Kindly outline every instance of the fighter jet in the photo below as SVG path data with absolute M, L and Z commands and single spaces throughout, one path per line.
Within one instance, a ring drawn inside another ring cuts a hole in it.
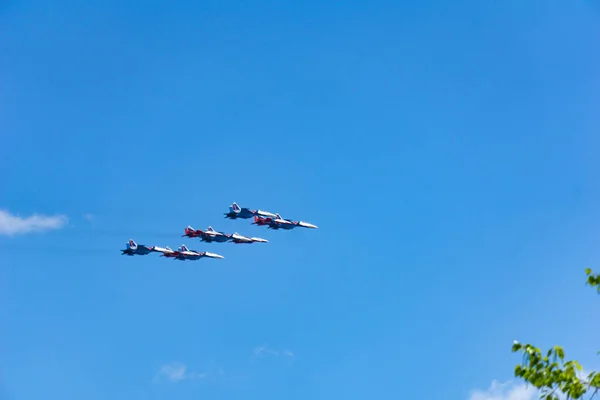
M 240 208 L 236 202 L 233 202 L 233 204 L 229 206 L 229 212 L 224 214 L 226 218 L 235 219 L 239 218 L 246 219 L 256 216 L 275 218 L 275 214 L 262 210 L 252 210 L 248 208 Z
M 192 238 L 199 238 L 205 242 L 226 242 L 231 240 L 231 235 L 216 231 L 210 226 L 204 231 L 195 229 L 189 226 L 185 230 L 185 234 L 181 236 Z
M 268 243 L 268 240 L 262 238 L 256 237 L 248 237 L 241 235 L 236 232 L 231 235 L 231 241 L 236 244 L 253 243 L 255 242 Z
M 264 239 L 257 237 L 252 237 L 252 238 L 241 235 L 236 232 L 232 234 L 227 234 L 222 232 L 216 231 L 210 226 L 204 231 L 195 229 L 189 226 L 185 229 L 185 234 L 181 236 L 192 238 L 198 237 L 205 242 L 218 242 L 220 243 L 230 241 L 237 244 L 242 243 L 251 243 L 258 242 L 267 243 L 268 241 Z
M 294 221 L 287 219 L 283 219 L 278 212 L 274 218 L 262 218 L 255 215 L 253 224 L 260 226 L 266 226 L 271 229 L 279 229 L 290 230 L 299 227 L 317 229 L 317 226 L 303 221 Z
M 154 246 L 137 245 L 137 243 L 132 239 L 130 239 L 126 244 L 126 248 L 125 250 L 121 250 L 123 256 L 124 255 L 132 256 L 137 255 L 146 255 L 154 251 Z
M 162 256 L 179 260 L 183 261 L 188 260 L 197 260 L 204 257 L 217 258 L 224 259 L 224 257 L 220 255 L 214 253 L 206 252 L 201 252 L 194 250 L 188 249 L 184 244 L 175 251 L 171 250 L 168 246 L 164 248 L 155 247 L 155 251 L 159 251 L 163 253 Z

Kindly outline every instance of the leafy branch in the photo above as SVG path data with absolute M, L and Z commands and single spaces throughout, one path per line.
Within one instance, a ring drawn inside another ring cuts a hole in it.
M 587 392 L 592 393 L 592 398 L 600 389 L 600 373 L 592 372 L 586 377 L 577 376 L 582 369 L 581 365 L 576 360 L 565 361 L 565 354 L 562 347 L 556 346 L 547 351 L 545 357 L 540 349 L 528 344 L 523 345 L 515 341 L 512 347 L 513 352 L 521 351 L 523 355 L 523 362 L 515 367 L 515 376 L 523 379 L 541 391 L 541 400 L 559 400 L 557 392 L 564 394 L 569 399 L 581 399 Z
M 600 391 L 600 372 L 590 372 L 586 378 L 577 373 L 583 370 L 581 366 L 576 360 L 565 361 L 565 354 L 562 347 L 556 346 L 548 350 L 544 356 L 540 349 L 530 344 L 522 344 L 515 341 L 512 347 L 512 352 L 523 352 L 523 362 L 516 366 L 514 372 L 515 376 L 521 378 L 541 391 L 540 400 L 559 400 L 558 394 L 560 393 L 568 399 L 576 400 L 581 399 L 587 394 L 591 394 L 590 400 Z M 595 276 L 589 267 L 586 271 L 588 285 L 596 288 L 600 294 L 600 274 Z

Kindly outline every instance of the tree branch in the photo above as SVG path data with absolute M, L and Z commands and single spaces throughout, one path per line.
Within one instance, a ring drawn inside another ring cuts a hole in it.
M 576 372 L 582 370 L 581 366 L 576 360 L 565 361 L 565 354 L 563 348 L 559 346 L 554 346 L 543 357 L 541 350 L 530 344 L 523 345 L 515 341 L 512 347 L 512 352 L 523 352 L 522 364 L 516 366 L 514 372 L 515 376 L 520 378 L 531 384 L 541 391 L 540 399 L 549 400 L 558 400 L 557 390 L 569 399 L 577 400 L 582 399 L 587 394 L 591 393 L 590 400 L 600 391 L 600 372 L 592 372 L 585 378 L 578 377 Z M 587 277 L 586 284 L 596 289 L 600 294 L 600 274 L 594 274 L 590 268 L 585 270 Z

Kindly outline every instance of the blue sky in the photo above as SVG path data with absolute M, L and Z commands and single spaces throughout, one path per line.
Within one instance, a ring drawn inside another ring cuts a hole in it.
M 589 316 L 600 300 L 585 284 L 584 268 L 597 266 L 600 210 L 599 162 L 600 138 L 600 7 L 590 1 L 418 2 L 231 2 L 106 1 L 99 3 L 4 1 L 0 9 L 0 172 L 0 273 L 2 314 L 0 396 L 12 400 L 48 398 L 123 399 L 323 399 L 430 398 L 473 399 L 473 390 L 486 390 L 494 380 L 510 384 L 517 357 L 509 352 L 514 339 L 546 346 L 559 344 L 590 368 L 598 367 L 597 321 Z M 315 223 L 320 229 L 275 232 L 222 217 L 231 201 Z M 226 259 L 179 263 L 156 256 L 122 257 L 119 251 L 131 237 L 141 244 L 191 248 L 221 253 Z M 186 225 L 268 238 L 268 245 L 204 244 L 180 237 Z M 29 231 L 35 213 L 46 229 Z

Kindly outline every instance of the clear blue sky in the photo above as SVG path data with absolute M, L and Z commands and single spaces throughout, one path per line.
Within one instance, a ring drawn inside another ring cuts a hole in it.
M 306 2 L 162 1 L 48 2 L 4 1 L 0 7 L 0 208 L 17 216 L 66 214 L 70 221 L 62 229 L 0 237 L 1 328 L 0 387 L 4 399 L 261 399 L 468 399 L 470 390 L 510 379 L 519 357 L 509 352 L 513 339 L 544 345 L 563 344 L 569 355 L 596 366 L 598 321 L 590 316 L 600 300 L 585 284 L 584 268 L 599 266 L 600 171 L 600 7 L 592 1 L 422 1 Z M 320 229 L 275 232 L 222 217 L 231 201 L 314 223 Z M 179 263 L 156 256 L 124 257 L 119 252 L 129 238 L 148 245 L 188 246 L 225 255 L 225 259 Z M 205 244 L 180 237 L 186 225 L 268 238 L 268 245 Z M 168 364 L 177 382 L 154 378 Z M 259 345 L 269 348 L 258 358 L 254 352 Z

